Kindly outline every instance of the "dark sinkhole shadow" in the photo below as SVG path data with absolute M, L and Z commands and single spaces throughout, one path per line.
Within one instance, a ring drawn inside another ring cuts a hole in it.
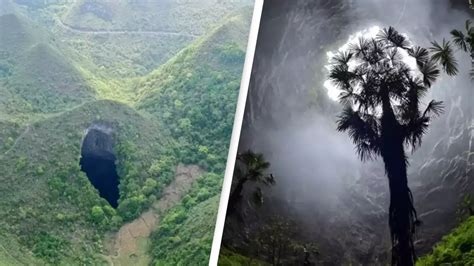
M 87 176 L 92 185 L 98 190 L 101 197 L 107 200 L 112 207 L 117 208 L 119 196 L 119 178 L 116 170 L 114 149 L 114 143 L 110 128 L 99 126 L 94 126 L 88 129 L 82 145 L 80 162 L 81 170 L 86 173 Z

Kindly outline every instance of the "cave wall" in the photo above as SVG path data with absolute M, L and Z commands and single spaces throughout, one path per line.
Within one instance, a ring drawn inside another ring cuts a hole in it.
M 82 144 L 82 154 L 85 155 L 106 159 L 115 160 L 114 143 L 113 130 L 111 126 L 104 124 L 94 124 L 86 130 L 84 134 L 84 138 Z
M 118 200 L 120 195 L 119 190 L 119 184 L 120 182 L 115 163 L 116 159 L 114 148 L 114 139 L 112 127 L 106 124 L 100 123 L 95 123 L 85 131 L 85 134 L 82 145 L 81 159 L 80 160 L 81 170 L 85 172 L 90 182 L 98 191 L 100 196 L 109 202 L 110 205 L 115 208 L 118 206 Z

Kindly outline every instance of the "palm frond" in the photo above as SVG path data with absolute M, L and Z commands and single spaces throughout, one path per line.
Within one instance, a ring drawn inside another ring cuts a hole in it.
M 444 106 L 442 101 L 439 101 L 431 100 L 427 106 L 427 107 L 423 113 L 423 115 L 424 117 L 432 115 L 437 116 L 441 115 L 444 111 Z
M 431 87 L 432 83 L 435 82 L 438 77 L 439 77 L 440 73 L 439 69 L 438 69 L 434 60 L 428 60 L 423 66 L 419 67 L 419 69 L 423 77 L 423 82 L 425 86 L 430 87 Z
M 408 54 L 414 58 L 415 59 L 418 66 L 419 67 L 423 66 L 429 59 L 429 53 L 427 49 L 422 47 L 417 46 L 413 48 L 408 50 Z
M 337 130 L 342 132 L 347 130 L 353 142 L 356 146 L 357 152 L 361 160 L 369 160 L 380 154 L 380 147 L 379 124 L 376 117 L 366 114 L 361 114 L 358 112 L 353 110 L 351 106 L 346 106 L 341 114 L 338 118 L 337 125 Z
M 385 47 L 380 43 L 382 42 L 375 40 L 377 39 L 371 39 L 369 42 L 369 52 L 368 52 L 366 57 L 368 62 L 373 65 L 387 58 Z
M 338 96 L 338 101 L 344 105 L 351 105 L 355 103 L 355 98 L 357 98 L 356 94 L 352 91 L 354 90 L 345 90 L 347 91 L 342 91 Z
M 266 185 L 272 185 L 276 183 L 275 178 L 272 173 L 268 175 L 264 176 L 262 180 L 262 182 Z
M 462 50 L 466 52 L 467 52 L 467 47 L 466 38 L 463 32 L 455 29 L 450 32 L 452 36 L 453 43 Z
M 357 42 L 357 43 L 350 44 L 349 47 L 350 52 L 359 58 L 365 60 L 366 55 L 368 50 L 369 50 L 370 46 L 369 42 L 366 38 L 360 37 Z
M 409 43 L 407 39 L 392 27 L 390 25 L 389 29 L 385 28 L 378 33 L 377 35 L 377 39 L 386 42 L 391 43 L 391 46 L 400 48 L 404 49 L 408 49 L 409 45 Z
M 444 38 L 442 44 L 437 43 L 439 42 L 433 41 L 432 44 L 433 45 L 430 49 L 432 53 L 431 59 L 435 61 L 436 63 L 440 63 L 442 65 L 443 69 L 448 75 L 453 76 L 457 74 L 458 73 L 457 62 L 456 58 L 455 58 L 449 41 L 445 41 Z
M 413 151 L 417 146 L 421 145 L 422 140 L 422 136 L 425 135 L 428 129 L 429 125 L 430 117 L 421 116 L 414 119 L 411 122 L 404 126 L 404 130 L 405 142 L 413 147 Z
M 351 59 L 353 55 L 353 54 L 347 51 L 343 51 L 336 53 L 331 59 L 331 61 L 335 64 L 348 64 Z
M 263 154 L 254 152 L 250 150 L 242 153 L 237 156 L 237 160 L 242 164 L 242 168 L 245 168 L 245 170 L 240 170 L 241 172 L 245 172 L 245 176 L 249 179 L 255 181 L 263 181 L 260 179 L 264 178 L 264 174 L 266 170 L 270 167 L 270 163 L 265 160 Z
M 421 98 L 427 93 L 428 89 L 428 87 L 426 87 L 421 79 L 417 77 L 416 77 L 410 80 L 410 82 L 409 87 L 410 85 L 410 89 L 414 89 L 416 91 L 418 98 L 422 99 Z
M 402 59 L 402 57 L 400 53 L 397 48 L 393 48 L 388 50 L 388 56 L 392 63 L 396 64 L 396 63 L 401 61 Z
M 400 104 L 400 117 L 402 121 L 406 124 L 410 123 L 414 119 L 420 116 L 419 106 L 420 100 L 426 92 L 427 92 L 428 88 L 424 86 L 422 81 L 418 78 L 414 78 L 409 81 L 409 90 L 405 94 Z
M 346 90 L 351 90 L 351 82 L 356 78 L 355 74 L 349 71 L 349 68 L 347 64 L 336 64 L 331 67 L 331 68 L 329 72 L 329 80 L 335 84 L 339 89 Z

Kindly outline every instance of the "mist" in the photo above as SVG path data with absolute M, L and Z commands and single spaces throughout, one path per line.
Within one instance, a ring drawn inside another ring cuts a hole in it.
M 276 185 L 265 190 L 268 198 L 276 202 L 283 202 L 303 220 L 311 220 L 306 225 L 314 227 L 318 222 L 308 210 L 308 206 L 327 214 L 326 220 L 333 219 L 332 215 L 335 207 L 342 213 L 334 223 L 362 220 L 377 216 L 377 221 L 386 223 L 386 212 L 388 205 L 388 184 L 381 161 L 361 162 L 348 135 L 337 132 L 335 123 L 340 107 L 339 103 L 330 99 L 324 86 L 327 74 L 328 52 L 334 52 L 346 42 L 351 34 L 376 26 L 381 28 L 392 26 L 406 35 L 416 45 L 429 47 L 431 42 L 450 38 L 451 29 L 463 29 L 466 19 L 473 18 L 473 10 L 469 11 L 467 1 L 392 1 L 388 0 L 342 1 L 278 1 L 265 1 L 240 143 L 240 151 L 250 149 L 262 153 L 271 164 L 270 171 L 276 177 Z M 409 180 L 415 195 L 416 202 L 441 184 L 436 184 L 441 178 L 426 175 L 441 160 L 448 160 L 443 153 L 456 138 L 472 138 L 466 116 L 473 98 L 473 86 L 468 75 L 471 63 L 468 53 L 456 51 L 460 73 L 455 77 L 448 77 L 443 73 L 424 100 L 444 100 L 446 112 L 432 124 L 420 147 L 414 154 L 408 153 L 410 159 Z M 462 157 L 463 149 L 472 149 L 472 146 L 458 147 L 449 156 Z M 374 232 L 385 239 L 374 240 L 371 245 L 386 241 L 388 236 L 385 232 Z M 454 195 L 447 209 L 454 210 L 456 199 Z M 433 209 L 421 207 L 423 213 Z M 453 189 L 452 194 L 460 192 Z M 304 203 L 301 209 L 299 203 Z M 464 139 L 458 143 L 465 143 Z

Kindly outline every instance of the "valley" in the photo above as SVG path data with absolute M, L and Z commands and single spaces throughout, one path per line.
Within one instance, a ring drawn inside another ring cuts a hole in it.
M 169 0 L 104 2 L 84 0 L 49 3 L 38 5 L 36 1 L 1 0 L 0 5 L 0 182 L 0 243 L 10 243 L 0 247 L 0 265 L 128 265 L 132 262 L 144 265 L 161 263 L 167 265 L 192 261 L 200 265 L 207 264 L 237 97 L 250 22 L 252 3 L 248 1 L 216 4 L 212 2 L 183 4 Z M 102 16 L 105 9 L 112 19 Z M 182 18 L 189 15 L 186 23 Z

